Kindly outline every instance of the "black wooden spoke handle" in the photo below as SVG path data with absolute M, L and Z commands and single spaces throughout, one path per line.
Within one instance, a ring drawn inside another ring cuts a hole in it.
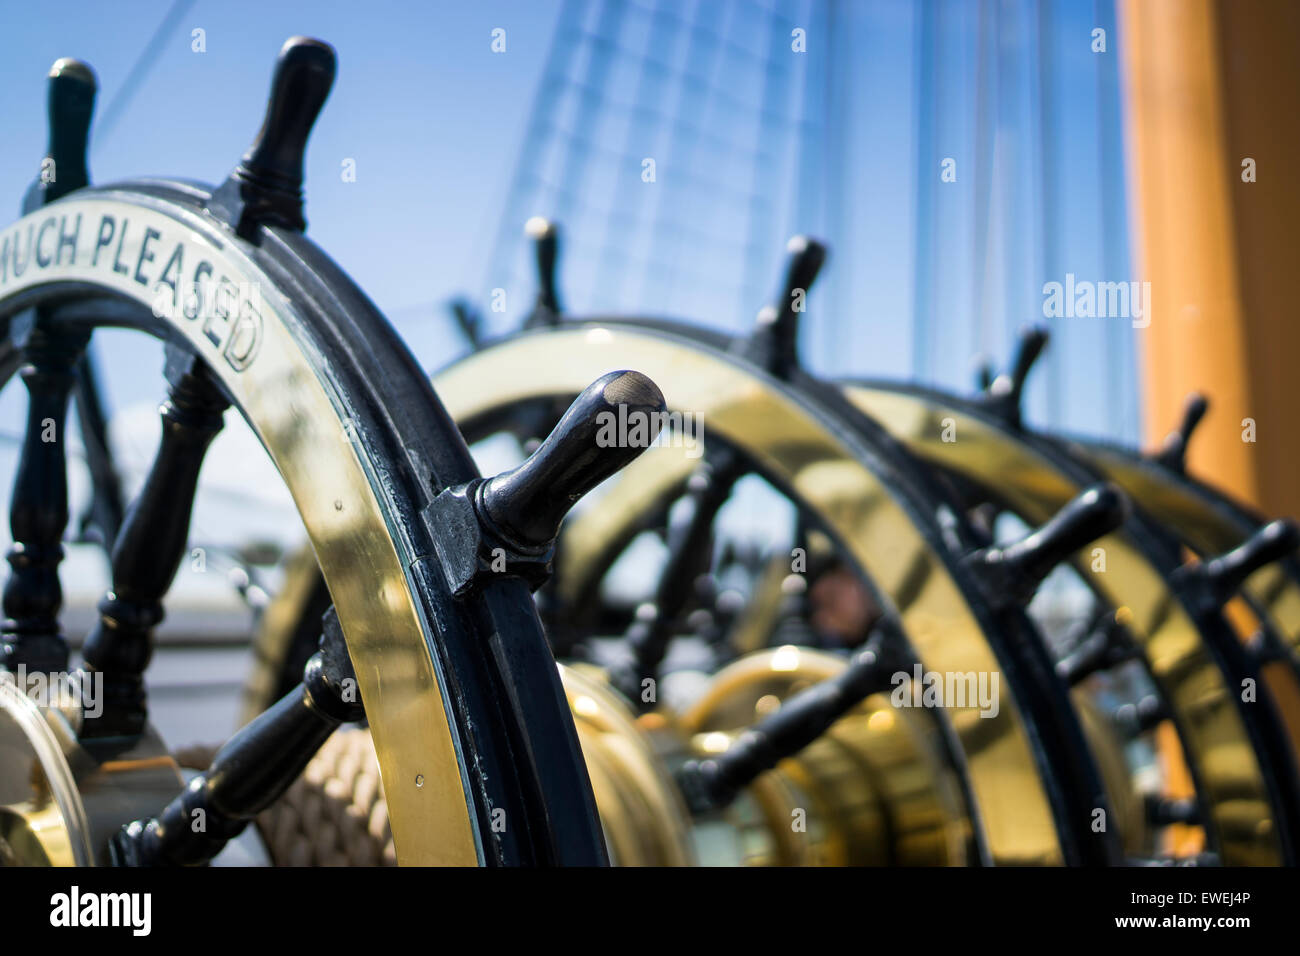
M 1014 427 L 1020 427 L 1022 423 L 1022 398 L 1024 387 L 1030 372 L 1049 341 L 1049 333 L 1042 326 L 1030 326 L 1021 333 L 1011 371 L 994 379 L 984 396 L 984 401 L 989 409 Z
M 799 366 L 797 343 L 800 317 L 805 308 L 804 301 L 828 256 L 827 246 L 817 240 L 804 236 L 793 236 L 787 244 L 788 262 L 780 298 L 772 305 L 764 307 L 759 313 L 754 331 L 742 346 L 749 359 L 778 378 L 787 379 Z
M 1237 547 L 1225 553 L 1179 569 L 1176 580 L 1184 586 L 1191 586 L 1193 595 L 1198 596 L 1207 607 L 1220 607 L 1228 602 L 1254 572 L 1295 552 L 1300 546 L 1300 526 L 1288 519 L 1277 519 L 1261 527 Z
M 216 856 L 254 817 L 282 795 L 295 780 L 328 737 L 342 724 L 362 718 L 364 711 L 337 615 L 332 606 L 324 617 L 320 650 L 307 661 L 301 684 L 231 738 L 216 755 L 208 769 L 197 777 L 155 818 L 132 822 L 114 835 L 109 849 L 116 866 L 201 865 Z
M 112 588 L 98 604 L 99 616 L 82 649 L 86 671 L 104 674 L 105 698 L 101 715 L 85 721 L 83 733 L 89 736 L 136 735 L 143 730 L 147 716 L 143 675 L 152 655 L 152 632 L 163 617 L 163 601 L 185 554 L 200 470 L 208 447 L 221 428 L 228 403 L 202 361 L 185 348 L 168 345 L 165 372 L 170 384 L 167 401 L 161 406 L 162 435 L 156 456 L 140 493 L 129 510 L 112 551 Z
M 225 183 L 215 191 L 208 205 L 214 214 L 231 224 L 241 236 L 253 240 L 258 225 L 275 225 L 301 232 L 306 229 L 302 192 L 305 152 L 309 136 L 333 85 L 337 67 L 335 50 L 327 43 L 304 37 L 292 37 L 283 46 L 279 55 L 263 124 L 255 139 Z
M 576 501 L 642 453 L 658 435 L 665 406 L 662 393 L 649 377 L 634 371 L 614 371 L 599 378 L 578 397 L 540 447 L 521 466 L 485 481 L 478 490 L 478 500 L 485 515 L 506 539 L 524 548 L 548 545 L 557 535 L 561 522 Z
M 778 710 L 742 733 L 720 756 L 690 761 L 679 771 L 678 780 L 689 806 L 695 813 L 706 812 L 727 806 L 746 786 L 782 760 L 795 755 L 819 738 L 838 720 L 869 696 L 891 688 L 893 675 L 907 669 L 909 659 L 897 625 L 883 620 L 845 670 L 804 690 L 784 701 Z
M 556 269 L 559 252 L 559 231 L 557 225 L 538 216 L 526 223 L 526 234 L 533 240 L 538 289 L 533 311 L 525 322 L 525 327 L 530 328 L 541 325 L 553 325 L 557 323 L 562 310 L 557 289 Z
M 1044 524 L 1015 542 L 1003 546 L 984 548 L 968 556 L 963 562 L 979 579 L 990 601 L 997 606 L 1026 605 L 1049 573 L 1087 544 L 1119 527 L 1128 513 L 1128 502 L 1122 491 L 1110 483 L 1100 483 L 1086 489 L 1064 506 Z
M 1185 405 L 1183 418 L 1178 428 L 1167 436 L 1158 452 L 1153 456 L 1154 460 L 1165 467 L 1180 473 L 1185 471 L 1187 450 L 1193 433 L 1208 410 L 1208 400 L 1200 394 L 1192 394 Z
M 25 363 L 19 373 L 29 394 L 26 432 L 14 480 L 10 514 L 12 545 L 6 557 L 12 570 L 3 590 L 4 623 L 0 639 L 0 667 L 59 672 L 67 667 L 68 649 L 57 620 L 63 599 L 58 571 L 64 554 L 61 541 L 68 519 L 65 430 L 68 402 L 89 333 L 52 335 L 39 313 L 25 317 L 31 324 L 21 351 Z M 23 205 L 25 213 L 87 184 L 86 150 L 97 85 L 94 74 L 86 64 L 70 59 L 57 60 L 49 74 L 48 97 L 49 146 L 41 177 L 28 192 Z
M 518 467 L 486 480 L 477 479 L 442 491 L 426 509 L 427 520 L 444 532 L 435 536 L 440 564 L 453 594 L 463 595 L 481 574 L 506 573 L 524 578 L 536 590 L 550 575 L 556 537 L 565 516 L 579 499 L 645 451 L 656 438 L 663 423 L 664 397 L 654 382 L 640 372 L 621 370 L 604 374 L 581 393 L 538 449 Z M 456 540 L 456 547 L 443 545 L 444 540 Z

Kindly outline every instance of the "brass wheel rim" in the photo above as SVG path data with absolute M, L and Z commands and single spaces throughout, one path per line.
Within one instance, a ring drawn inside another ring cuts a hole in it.
M 811 504 L 883 593 L 898 594 L 909 572 L 925 582 L 915 597 L 897 611 L 925 669 L 943 672 L 993 671 L 1001 669 L 975 614 L 937 555 L 892 494 L 854 453 L 844 437 L 822 426 L 815 414 L 771 380 L 724 357 L 661 335 L 622 326 L 593 324 L 517 337 L 479 351 L 437 374 L 433 381 L 451 413 L 467 434 L 474 433 L 476 420 L 491 418 L 512 405 L 549 396 L 570 398 L 595 376 L 631 362 L 660 385 L 671 409 L 704 412 L 707 430 L 747 450 L 762 468 Z M 1063 858 L 1050 801 L 1037 768 L 1028 733 L 1015 701 L 991 718 L 980 718 L 975 708 L 951 708 L 951 726 L 962 746 L 978 830 L 991 862 L 1006 864 L 1059 864 Z M 917 565 L 925 565 L 927 574 L 914 574 Z
M 1164 690 L 1181 728 L 1189 763 L 1194 767 L 1213 820 L 1224 862 L 1229 865 L 1278 864 L 1283 859 L 1268 788 L 1256 753 L 1232 699 L 1232 692 L 1204 643 L 1197 626 L 1170 591 L 1165 581 L 1122 531 L 1105 536 L 1089 547 L 1105 548 L 1108 571 L 1094 574 L 1085 562 L 1078 567 L 1113 607 L 1129 609 L 1128 628 L 1143 649 L 1152 673 Z M 1038 451 L 964 410 L 901 390 L 845 385 L 847 399 L 885 426 L 918 455 L 993 488 L 1030 521 L 1043 521 L 1082 489 Z M 942 441 L 945 419 L 954 423 L 959 441 Z
M 202 214 L 140 193 L 108 190 L 78 193 L 26 216 L 0 233 L 0 246 L 8 250 L 31 240 L 34 249 L 20 274 L 12 267 L 0 275 L 0 314 L 6 315 L 58 296 L 107 296 L 130 306 L 135 317 L 151 312 L 155 292 L 131 273 L 150 261 L 156 268 L 178 247 L 187 271 L 200 261 L 210 262 L 216 274 L 260 290 L 261 325 L 255 347 L 238 338 L 240 330 L 205 330 L 200 323 L 182 318 L 155 317 L 166 332 L 188 342 L 217 375 L 269 453 L 292 494 L 339 613 L 379 752 L 396 845 L 404 863 L 479 864 L 483 854 L 467 800 L 466 771 L 444 702 L 444 680 L 433 657 L 405 555 L 400 555 L 381 498 L 379 475 L 360 444 L 349 440 L 348 414 L 316 370 L 313 344 L 305 339 L 295 307 L 277 292 L 277 284 L 245 253 L 240 243 Z M 76 235 L 75 254 L 62 259 L 42 253 L 42 240 L 61 224 Z M 107 216 L 121 226 L 122 241 L 96 254 L 97 227 Z M 353 574 L 360 561 L 367 573 Z M 215 344 L 207 332 L 220 332 Z

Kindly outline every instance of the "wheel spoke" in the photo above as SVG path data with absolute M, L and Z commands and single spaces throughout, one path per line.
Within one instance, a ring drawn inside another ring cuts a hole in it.
M 1069 685 L 1075 686 L 1099 671 L 1106 670 L 1132 660 L 1141 660 L 1142 653 L 1116 614 L 1108 609 L 1104 609 L 1093 620 L 1086 623 L 1084 636 L 1073 644 L 1068 653 L 1056 663 L 1057 674 Z
M 1166 437 L 1159 451 L 1152 455 L 1153 460 L 1170 470 L 1180 473 L 1185 473 L 1187 451 L 1192 435 L 1208 410 L 1208 400 L 1200 394 L 1192 394 L 1188 399 L 1185 406 L 1183 418 L 1178 427 Z
M 524 328 L 554 326 L 560 321 L 562 310 L 559 300 L 556 282 L 556 267 L 559 251 L 558 229 L 556 225 L 540 217 L 535 217 L 526 223 L 526 233 L 533 242 L 538 283 L 538 291 L 533 310 L 525 320 Z
M 20 374 L 29 394 L 26 436 L 19 459 L 11 503 L 10 520 L 13 543 L 6 557 L 12 569 L 3 591 L 4 626 L 0 662 L 10 670 L 62 671 L 67 667 L 68 647 L 59 629 L 58 616 L 63 597 L 58 571 L 63 555 L 61 540 L 68 521 L 67 481 L 64 430 L 69 397 L 74 381 L 73 368 L 86 344 L 87 336 L 55 336 L 42 329 L 39 316 L 24 349 L 27 362 Z
M 736 482 L 748 471 L 736 453 L 724 449 L 709 454 L 709 466 L 693 475 L 688 490 L 692 511 L 683 529 L 669 537 L 669 555 L 662 570 L 654 598 L 629 629 L 627 639 L 634 656 L 633 670 L 620 676 L 631 699 L 648 703 L 640 692 L 641 680 L 656 679 L 681 616 L 691 607 L 696 579 L 709 568 L 713 527 L 719 510 L 726 503 Z M 828 250 L 822 243 L 804 236 L 794 236 L 787 245 L 788 257 L 782 293 L 774 304 L 760 310 L 756 327 L 741 348 L 748 360 L 784 381 L 798 368 L 797 333 L 804 300 L 825 261 Z
M 347 722 L 360 719 L 364 713 L 342 631 L 332 605 L 324 618 L 320 650 L 306 663 L 301 684 L 233 737 L 215 756 L 208 770 L 198 776 L 155 818 L 126 825 L 111 841 L 115 862 L 125 865 L 194 865 L 208 862 L 257 815 L 286 791 L 335 729 Z
M 1202 606 L 1219 609 L 1238 593 L 1247 578 L 1256 571 L 1271 563 L 1282 560 L 1295 552 L 1300 544 L 1300 526 L 1287 519 L 1278 519 L 1260 528 L 1237 547 L 1221 555 L 1203 560 L 1180 569 L 1176 576 Z
M 890 689 L 893 675 L 908 668 L 908 654 L 896 619 L 883 619 L 873 635 L 843 671 L 804 690 L 785 701 L 778 710 L 740 735 L 725 752 L 714 758 L 689 761 L 678 775 L 684 795 L 695 813 L 728 806 L 743 789 L 782 760 L 795 755 L 822 736 L 840 718 L 872 694 Z
M 157 454 L 141 491 L 128 513 L 112 552 L 112 588 L 99 603 L 100 616 L 87 639 L 83 653 L 87 670 L 104 674 L 104 705 L 102 715 L 86 721 L 85 734 L 96 736 L 140 733 L 146 717 L 143 674 L 152 653 L 152 632 L 163 616 L 162 600 L 184 557 L 197 482 L 206 449 L 222 427 L 222 415 L 228 403 L 199 359 L 178 348 L 168 346 L 167 374 L 171 386 L 161 411 L 162 435 Z
M 23 348 L 24 367 L 20 373 L 29 394 L 27 430 L 15 478 L 11 507 L 12 544 L 7 557 L 12 570 L 3 591 L 3 638 L 0 642 L 0 666 L 50 672 L 66 670 L 69 649 L 57 622 L 63 598 L 58 573 L 63 554 L 61 542 L 68 520 L 66 464 L 64 429 L 69 397 L 75 381 L 75 368 L 87 345 L 89 333 L 51 334 L 42 311 L 31 313 L 32 329 Z M 26 213 L 87 184 L 86 149 L 97 84 L 91 68 L 75 60 L 61 59 L 54 64 L 49 74 L 47 110 L 49 139 L 46 160 L 57 173 L 49 181 L 43 176 L 29 189 L 23 204 Z
M 991 604 L 996 607 L 1027 606 L 1048 574 L 1086 545 L 1117 528 L 1128 513 L 1127 499 L 1113 485 L 1102 483 L 1086 489 L 1063 507 L 1046 523 L 1016 542 L 1004 546 L 983 548 L 964 559 L 965 565 L 978 577 Z
M 1013 428 L 1020 428 L 1022 424 L 1022 398 L 1024 386 L 1029 374 L 1048 342 L 1049 334 L 1045 328 L 1032 325 L 1021 333 L 1011 371 L 993 380 L 984 391 L 981 400 L 992 413 L 1002 418 Z
M 736 455 L 727 449 L 710 453 L 709 466 L 696 472 L 687 488 L 691 511 L 683 527 L 670 535 L 669 552 L 661 571 L 652 604 L 646 605 L 627 633 L 627 641 L 634 656 L 633 672 L 626 679 L 631 700 L 640 700 L 639 686 L 643 679 L 657 679 L 659 670 L 681 616 L 691 606 L 695 580 L 707 570 L 710 562 L 713 526 L 718 513 L 729 497 L 734 485 L 744 473 L 744 468 Z

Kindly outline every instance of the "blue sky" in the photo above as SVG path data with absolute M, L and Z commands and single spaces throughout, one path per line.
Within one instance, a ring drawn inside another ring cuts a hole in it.
M 471 291 L 480 276 L 488 239 L 501 213 L 501 190 L 517 154 L 524 119 L 552 34 L 559 5 L 549 2 L 424 3 L 252 2 L 198 0 L 160 41 L 157 57 L 111 128 L 92 134 L 90 170 L 97 184 L 148 174 L 221 182 L 258 130 L 276 54 L 285 38 L 300 33 L 325 39 L 339 51 L 339 76 L 313 135 L 307 158 L 306 187 L 309 232 L 379 304 L 426 364 L 439 365 L 462 348 L 440 303 L 457 292 Z M 172 4 L 123 0 L 34 6 L 0 1 L 0 110 L 6 134 L 0 157 L 0 190 L 8 191 L 13 218 L 46 150 L 46 74 L 53 61 L 69 55 L 90 62 L 100 78 L 96 117 L 101 120 Z M 259 445 L 237 416 L 232 415 L 206 460 L 190 543 L 231 545 L 253 536 L 296 543 L 301 532 L 288 497 Z M 129 494 L 142 479 L 158 441 L 157 403 L 164 397 L 160 348 L 139 334 L 106 330 L 94 339 L 113 416 L 112 437 Z M 72 548 L 63 567 L 69 605 L 89 604 L 104 589 L 102 560 L 95 548 Z M 27 396 L 16 380 L 0 394 L 0 434 L 21 436 Z M 220 574 L 182 574 L 175 585 L 225 597 Z M 87 484 L 73 435 L 69 476 L 74 517 Z M 13 475 L 16 447 L 0 443 L 0 474 Z M 491 29 L 507 28 L 507 54 L 490 53 Z M 356 183 L 341 181 L 343 159 L 356 160 Z M 205 30 L 206 53 L 192 52 L 192 29 Z M 211 570 L 222 570 L 215 551 Z
M 524 119 L 551 37 L 559 4 L 545 0 L 465 3 L 198 1 L 160 46 L 160 54 L 111 130 L 92 139 L 91 174 L 96 183 L 152 173 L 218 183 L 238 160 L 259 126 L 275 55 L 286 37 L 299 33 L 327 40 L 339 51 L 339 77 L 314 133 L 307 157 L 307 213 L 310 235 L 342 265 L 406 334 L 417 354 L 432 361 L 447 357 L 438 340 L 452 333 L 436 303 L 477 283 L 489 235 L 500 214 L 501 191 L 517 152 Z M 86 59 L 95 69 L 101 83 L 96 115 L 101 117 L 171 4 L 136 0 L 28 5 L 5 0 L 0 11 L 0 115 L 5 119 L 5 148 L 0 151 L 0 189 L 8 190 L 14 214 L 45 150 L 45 74 L 61 55 Z M 106 342 L 104 365 L 119 402 L 149 398 L 131 356 L 139 342 L 128 339 L 116 349 Z M 507 28 L 507 53 L 494 56 L 489 47 L 493 27 Z M 356 159 L 357 182 L 341 182 L 342 159 Z M 191 30 L 206 30 L 206 53 L 191 52 Z
M 819 373 L 909 378 L 958 390 L 970 389 L 977 355 L 1005 366 L 1020 328 L 1043 317 L 1043 285 L 1072 275 L 1089 282 L 1130 280 L 1115 18 L 1110 0 L 878 0 L 874 2 L 731 0 L 692 4 L 639 0 L 615 7 L 593 5 L 564 20 L 511 185 L 502 231 L 506 248 L 489 257 L 479 297 L 500 285 L 514 302 L 534 286 L 527 250 L 517 244 L 518 224 L 535 212 L 558 218 L 565 231 L 561 292 L 576 312 L 665 314 L 735 331 L 749 327 L 758 308 L 777 291 L 787 236 L 801 231 L 829 240 L 830 261 L 809 300 L 802 356 Z M 1030 421 L 1127 440 L 1137 437 L 1136 339 L 1125 318 L 1072 318 L 1050 322 L 1055 342 L 1029 386 Z M 641 177 L 646 156 L 657 162 L 657 180 L 648 186 Z M 510 309 L 493 326 L 508 331 L 518 314 Z M 956 179 L 940 183 L 941 164 L 950 159 Z M 795 30 L 804 33 L 804 50 L 792 49 Z
M 509 309 L 491 324 L 496 332 L 514 327 L 534 290 L 520 228 L 531 214 L 559 214 L 565 233 L 560 289 L 572 309 L 669 314 L 721 328 L 742 330 L 776 290 L 786 237 L 801 230 L 829 240 L 832 258 L 810 298 L 803 355 L 818 372 L 914 378 L 966 391 L 979 352 L 1005 364 L 1017 329 L 1041 317 L 1042 284 L 1072 274 L 1091 280 L 1130 280 L 1112 3 L 1058 0 L 839 0 L 574 3 L 562 25 L 560 0 L 481 0 L 477 2 L 265 2 L 196 0 L 174 21 L 129 102 L 92 139 L 90 172 L 97 183 L 152 173 L 219 182 L 237 161 L 259 126 L 275 55 L 286 36 L 305 33 L 332 42 L 339 54 L 339 76 L 308 148 L 306 191 L 309 234 L 357 280 L 431 369 L 463 350 L 443 306 L 453 294 L 468 293 L 481 304 L 495 286 L 510 290 Z M 6 120 L 0 179 L 15 211 L 45 152 L 45 72 L 62 55 L 88 60 L 99 74 L 101 119 L 173 5 L 169 2 L 75 0 L 40 7 L 0 0 L 0 115 Z M 1137 436 L 1134 339 L 1123 320 L 1057 320 L 1054 343 L 1028 391 L 1030 420 L 1124 439 Z M 144 468 L 152 453 L 162 359 L 137 336 L 119 331 L 95 339 L 125 460 Z M 243 489 L 272 486 L 256 457 L 217 450 L 204 479 Z M 0 394 L 0 430 L 17 433 L 26 403 L 20 387 Z M 939 160 L 956 160 L 957 182 L 939 185 Z M 1106 52 L 1093 52 L 1090 34 L 1099 24 L 1109 31 Z M 645 156 L 658 159 L 658 182 L 641 181 Z M 227 449 L 235 453 L 251 440 L 231 426 Z M 506 53 L 491 51 L 493 29 L 506 30 Z M 343 160 L 356 160 L 356 183 L 341 180 Z M 806 31 L 806 51 L 791 49 L 794 26 Z M 194 29 L 204 30 L 205 53 L 191 49 Z M 666 78 L 645 66 L 671 62 Z
M 803 230 L 830 240 L 833 257 L 810 305 L 805 355 L 818 371 L 903 376 L 965 389 L 977 353 L 1005 361 L 1017 328 L 1041 317 L 1041 283 L 1065 278 L 1130 279 L 1116 95 L 1117 40 L 1109 1 L 966 0 L 631 2 L 615 9 L 579 4 L 557 37 L 558 0 L 459 2 L 262 2 L 197 0 L 175 21 L 131 100 L 92 142 L 91 173 L 98 183 L 147 173 L 219 182 L 257 131 L 275 52 L 295 32 L 325 38 L 339 50 L 339 77 L 308 149 L 308 232 L 375 299 L 427 365 L 439 365 L 460 349 L 441 303 L 463 291 L 482 301 L 498 285 L 512 294 L 495 331 L 512 328 L 532 291 L 518 230 L 532 213 L 561 213 L 566 236 L 561 282 L 573 309 L 669 314 L 740 330 L 775 290 L 786 237 Z M 0 17 L 0 113 L 7 121 L 0 180 L 17 204 L 44 151 L 44 73 L 59 55 L 85 58 L 99 72 L 101 118 L 172 5 L 166 1 L 68 2 L 40 10 L 5 0 Z M 1104 320 L 1058 322 L 1056 343 L 1030 392 L 1030 418 L 1088 432 L 1134 437 L 1137 425 L 1131 335 Z M 138 343 L 118 336 L 101 341 L 106 376 L 119 404 L 153 399 Z M 646 82 L 640 67 L 656 51 L 703 76 L 704 91 Z M 929 213 L 919 220 L 924 184 L 945 156 L 956 159 L 959 179 L 929 193 Z M 560 104 L 542 129 L 528 123 L 554 40 L 557 48 L 542 101 Z M 643 154 L 659 159 L 658 192 L 648 191 L 638 177 Z M 593 50 L 608 49 L 604 29 L 620 42 L 604 75 L 593 72 Z M 746 111 L 764 97 L 784 112 L 765 127 Z M 806 54 L 792 54 L 783 35 L 795 23 L 806 30 Z M 624 104 L 673 113 L 672 121 L 634 120 Z M 767 75 L 745 71 L 754 50 L 773 55 Z M 698 123 L 710 140 L 704 147 L 679 133 L 681 123 Z M 1108 27 L 1108 52 L 1099 56 L 1089 46 L 1097 24 Z M 506 29 L 507 51 L 492 53 L 491 30 Z M 594 104 L 574 92 L 602 75 Z M 356 160 L 357 182 L 341 181 L 341 162 Z M 191 30 L 205 30 L 206 53 L 192 52 Z M 924 71 L 926 37 L 934 37 L 932 70 Z M 711 51 L 702 25 L 717 32 L 720 53 Z M 600 148 L 572 149 L 575 133 Z

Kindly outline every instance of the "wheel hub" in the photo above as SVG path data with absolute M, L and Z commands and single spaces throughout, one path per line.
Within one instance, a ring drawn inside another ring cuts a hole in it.
M 66 708 L 38 703 L 9 675 L 0 678 L 0 864 L 34 866 L 101 865 L 107 862 L 107 842 L 125 820 L 152 811 L 175 794 L 183 782 L 178 767 L 152 728 L 129 740 L 99 740 L 87 747 L 80 743 L 74 726 L 80 715 Z

